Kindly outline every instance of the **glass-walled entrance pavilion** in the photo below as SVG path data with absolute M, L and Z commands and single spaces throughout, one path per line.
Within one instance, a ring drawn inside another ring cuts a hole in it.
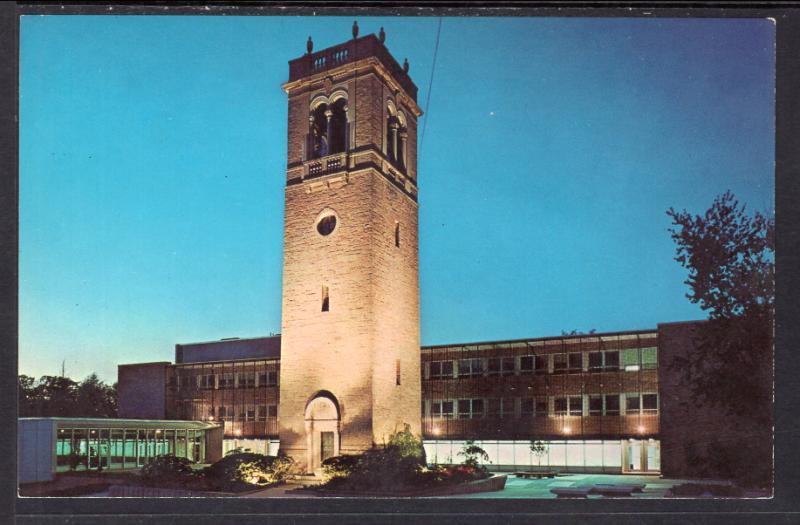
M 222 425 L 199 421 L 149 420 L 86 418 L 21 418 L 19 431 L 20 472 L 21 478 L 51 479 L 53 474 L 60 472 L 94 470 L 119 470 L 140 468 L 152 458 L 161 455 L 172 455 L 185 458 L 198 463 L 211 463 L 222 456 Z

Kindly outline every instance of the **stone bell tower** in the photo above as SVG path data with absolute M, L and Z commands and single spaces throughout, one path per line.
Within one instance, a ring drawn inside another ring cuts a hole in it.
M 314 53 L 310 37 L 307 54 L 289 62 L 289 81 L 282 86 L 288 95 L 288 154 L 285 207 L 279 430 L 281 449 L 313 473 L 324 459 L 334 455 L 355 453 L 384 442 L 407 423 L 415 434 L 420 435 L 421 405 L 418 270 L 417 119 L 422 113 L 416 102 L 417 88 L 408 75 L 408 62 L 401 67 L 384 46 L 385 33 L 360 37 L 355 23 L 352 40 Z

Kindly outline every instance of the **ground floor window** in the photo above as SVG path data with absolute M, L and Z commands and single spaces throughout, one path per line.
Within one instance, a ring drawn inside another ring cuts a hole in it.
M 545 440 L 541 442 L 544 446 L 543 452 L 537 454 L 530 451 L 530 441 L 486 441 L 476 440 L 475 443 L 486 451 L 489 457 L 487 461 L 482 462 L 487 466 L 501 471 L 551 467 L 560 471 L 617 473 L 624 472 L 656 472 L 660 470 L 660 448 L 658 440 Z M 435 464 L 459 463 L 463 458 L 457 455 L 466 442 L 458 440 L 425 440 L 424 445 L 428 462 Z
M 172 429 L 111 429 L 89 428 L 61 428 L 57 430 L 56 445 L 56 472 L 107 469 L 126 469 L 142 467 L 150 458 L 160 455 L 173 455 L 190 459 L 194 461 L 202 461 L 205 456 L 204 430 Z

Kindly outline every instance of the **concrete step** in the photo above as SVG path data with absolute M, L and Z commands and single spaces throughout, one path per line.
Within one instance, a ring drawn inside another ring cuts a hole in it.
M 306 486 L 310 485 L 315 486 L 324 483 L 324 479 L 320 476 L 318 476 L 311 474 L 306 474 L 304 475 L 295 475 L 290 478 L 287 482 L 288 484 Z

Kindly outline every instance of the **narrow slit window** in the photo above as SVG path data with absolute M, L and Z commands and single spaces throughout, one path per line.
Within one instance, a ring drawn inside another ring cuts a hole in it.
M 395 244 L 396 247 L 400 247 L 400 226 L 399 222 L 395 222 L 395 230 L 394 234 Z
M 396 385 L 400 386 L 401 382 L 401 364 L 400 359 L 396 359 Z
M 328 312 L 330 304 L 328 286 L 322 285 L 322 299 L 321 312 Z

